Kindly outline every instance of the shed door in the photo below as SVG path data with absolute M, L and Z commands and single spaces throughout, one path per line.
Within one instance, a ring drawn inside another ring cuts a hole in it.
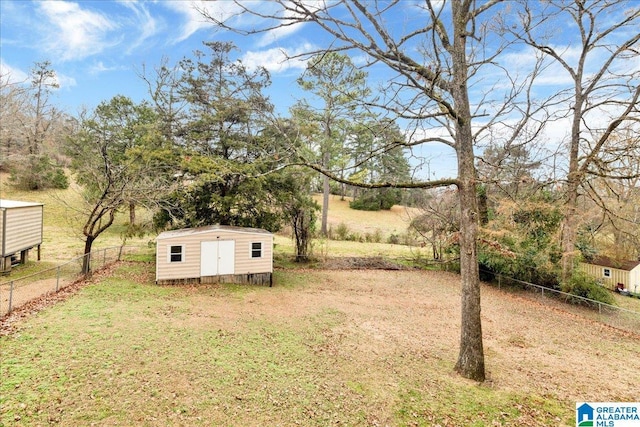
M 201 276 L 210 276 L 234 274 L 235 268 L 235 242 L 232 240 L 219 240 L 217 241 L 209 241 L 201 242 Z

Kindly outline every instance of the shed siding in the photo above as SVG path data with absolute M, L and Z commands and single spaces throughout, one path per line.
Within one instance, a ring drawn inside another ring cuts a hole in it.
M 611 290 L 615 290 L 617 284 L 622 283 L 628 287 L 630 282 L 630 272 L 628 271 L 618 269 L 611 267 L 606 267 L 599 265 L 581 263 L 581 269 L 585 272 L 603 283 L 605 287 Z M 606 269 L 610 270 L 612 276 L 608 277 L 604 277 L 604 270 Z
M 5 231 L 2 237 L 3 256 L 11 254 L 37 246 L 42 243 L 43 223 L 43 209 L 42 205 L 24 207 L 6 208 L 3 213 L 5 223 L 0 229 Z
M 156 281 L 179 279 L 200 278 L 200 262 L 201 242 L 206 241 L 229 240 L 235 241 L 235 274 L 240 275 L 260 273 L 271 273 L 273 269 L 272 259 L 273 253 L 273 235 L 265 233 L 242 232 L 223 230 L 212 230 L 206 232 L 174 236 L 163 238 L 158 238 L 157 242 L 156 273 Z M 169 263 L 167 254 L 171 245 L 184 245 L 184 261 L 179 263 Z M 251 244 L 255 242 L 262 242 L 262 258 L 251 258 Z

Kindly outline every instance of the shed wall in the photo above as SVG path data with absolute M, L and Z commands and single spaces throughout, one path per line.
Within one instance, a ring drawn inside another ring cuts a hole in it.
M 0 227 L 0 242 L 2 242 L 2 256 L 8 255 L 40 245 L 43 239 L 43 206 L 38 205 L 36 206 L 5 208 L 0 210 L 0 214 L 3 218 Z
M 610 267 L 605 267 L 598 265 L 582 263 L 580 268 L 585 272 L 603 283 L 605 287 L 611 290 L 615 290 L 617 283 L 622 283 L 628 287 L 630 275 L 628 271 L 617 269 Z M 604 277 L 604 270 L 605 268 L 610 270 L 612 276 L 608 277 Z
M 226 230 L 214 230 L 207 232 L 181 235 L 158 239 L 156 253 L 156 281 L 179 279 L 200 278 L 200 261 L 201 241 L 229 240 L 235 241 L 235 252 L 234 256 L 235 264 L 235 275 L 243 275 L 261 273 L 271 273 L 273 269 L 273 236 L 267 233 L 233 232 Z M 184 245 L 184 261 L 170 263 L 168 254 L 169 248 L 174 245 Z M 262 242 L 262 258 L 251 258 L 251 244 L 255 242 Z

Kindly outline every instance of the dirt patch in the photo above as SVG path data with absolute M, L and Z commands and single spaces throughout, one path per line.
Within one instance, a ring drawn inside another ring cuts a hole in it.
M 204 307 L 199 315 L 185 318 L 183 326 L 208 328 L 213 323 L 230 328 L 247 318 L 283 320 L 295 324 L 303 318 L 326 312 L 336 313 L 344 317 L 340 327 L 329 331 L 336 345 L 319 351 L 335 353 L 335 357 L 357 360 L 358 367 L 383 364 L 391 354 L 405 354 L 406 360 L 416 359 L 452 367 L 456 360 L 460 333 L 460 280 L 458 275 L 442 272 L 408 271 L 381 263 L 377 265 L 382 269 L 365 269 L 358 259 L 351 258 L 330 266 L 341 269 L 332 271 L 302 270 L 296 272 L 306 278 L 307 285 L 293 291 L 275 286 L 271 292 L 248 292 L 242 299 L 232 300 L 199 294 L 193 296 L 193 307 Z M 492 388 L 571 401 L 618 401 L 633 399 L 640 375 L 634 364 L 619 362 L 633 360 L 640 349 L 640 339 L 636 334 L 614 328 L 593 320 L 586 316 L 591 310 L 575 308 L 575 312 L 565 310 L 560 302 L 542 303 L 483 284 L 482 289 L 482 318 L 488 378 L 485 384 Z M 216 314 L 215 319 L 205 317 L 205 312 Z
M 396 262 L 380 257 L 338 257 L 334 258 L 327 258 L 321 265 L 321 269 L 334 270 L 415 270 L 414 268 L 401 265 Z

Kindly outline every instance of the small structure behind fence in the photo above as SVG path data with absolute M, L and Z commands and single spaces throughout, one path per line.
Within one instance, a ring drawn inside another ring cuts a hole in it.
M 90 270 L 88 274 L 99 270 L 112 263 L 120 260 L 125 254 L 137 251 L 139 247 L 110 247 L 93 251 L 89 254 L 77 257 L 61 265 L 26 276 L 0 283 L 0 318 L 13 310 L 41 296 L 56 292 L 80 280 L 85 279 L 87 275 L 82 272 L 85 259 L 89 259 Z

